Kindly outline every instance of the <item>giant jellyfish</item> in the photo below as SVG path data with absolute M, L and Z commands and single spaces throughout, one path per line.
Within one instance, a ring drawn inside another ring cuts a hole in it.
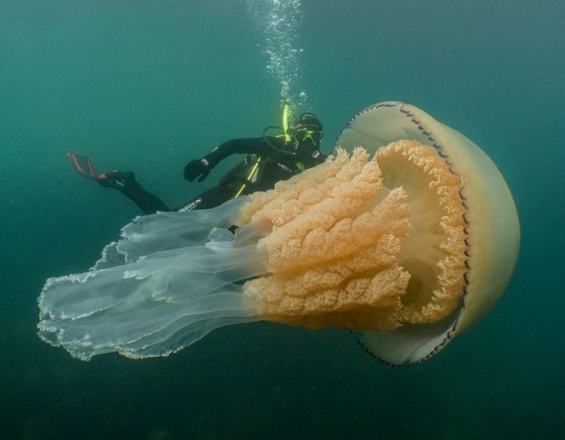
M 391 364 L 415 363 L 431 357 L 480 318 L 496 303 L 510 280 L 519 249 L 519 222 L 512 196 L 499 170 L 484 152 L 470 140 L 413 106 L 393 101 L 372 105 L 353 117 L 338 139 L 335 152 L 326 162 L 275 186 L 273 190 L 239 198 L 211 210 L 163 213 L 139 217 L 123 229 L 119 240 L 106 246 L 99 261 L 88 272 L 48 279 L 40 295 L 39 337 L 55 346 L 61 346 L 84 361 L 98 354 L 116 352 L 132 358 L 166 356 L 196 342 L 211 331 L 222 326 L 264 320 L 313 329 L 336 327 L 356 331 L 362 345 L 375 357 Z

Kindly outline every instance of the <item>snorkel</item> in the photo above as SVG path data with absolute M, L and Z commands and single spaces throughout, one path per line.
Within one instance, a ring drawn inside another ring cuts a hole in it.
M 273 149 L 280 153 L 288 155 L 295 155 L 295 151 L 298 145 L 297 140 L 292 135 L 291 121 L 292 117 L 292 107 L 291 102 L 288 100 L 283 103 L 282 118 L 282 126 L 267 126 L 263 131 L 262 135 L 265 142 Z M 273 144 L 269 139 L 269 130 L 277 131 L 280 133 L 270 137 L 284 138 L 285 149 L 279 147 Z
M 286 143 L 290 143 L 292 138 L 289 131 L 289 120 L 292 114 L 291 109 L 291 107 L 289 101 L 285 101 L 283 108 L 282 122 L 282 126 Z

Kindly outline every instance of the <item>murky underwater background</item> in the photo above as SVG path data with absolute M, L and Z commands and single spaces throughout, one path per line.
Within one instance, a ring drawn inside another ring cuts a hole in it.
M 0 0 L 0 439 L 120 438 L 124 439 L 231 438 L 442 439 L 565 438 L 565 292 L 563 288 L 565 119 L 564 3 L 557 0 L 422 1 L 326 0 L 280 1 L 288 10 L 273 0 L 142 1 L 138 0 Z M 78 178 L 64 156 L 70 150 L 90 155 L 101 169 L 134 170 L 139 181 L 175 206 L 213 184 L 230 165 L 222 165 L 202 184 L 191 184 L 181 177 L 186 161 L 199 157 L 226 138 L 259 136 L 264 126 L 280 123 L 280 90 L 320 116 L 326 127 L 324 150 L 328 153 L 339 130 L 360 108 L 378 101 L 399 100 L 415 104 L 473 139 L 496 161 L 513 191 L 521 218 L 523 238 L 519 264 L 506 295 L 490 315 L 434 359 L 413 368 L 392 368 L 380 364 L 361 351 L 351 333 L 335 330 L 311 332 L 266 323 L 223 328 L 191 347 L 166 359 L 136 361 L 105 355 L 87 363 L 72 359 L 65 351 L 48 346 L 36 337 L 36 298 L 46 277 L 87 269 L 102 249 L 137 212 L 135 206 L 115 192 Z M 279 23 L 264 19 L 279 7 Z

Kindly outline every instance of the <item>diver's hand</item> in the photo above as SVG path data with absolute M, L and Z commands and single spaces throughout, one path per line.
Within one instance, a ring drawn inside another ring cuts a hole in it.
M 211 169 L 210 164 L 207 159 L 204 158 L 199 160 L 194 160 L 190 162 L 185 166 L 184 173 L 184 178 L 190 181 L 194 181 L 197 177 L 199 182 L 203 181 L 208 175 Z

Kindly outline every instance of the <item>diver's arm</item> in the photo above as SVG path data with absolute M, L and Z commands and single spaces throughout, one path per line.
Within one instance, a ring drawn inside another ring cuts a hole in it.
M 212 168 L 225 158 L 233 154 L 256 154 L 263 155 L 271 153 L 273 152 L 262 136 L 258 138 L 249 138 L 233 139 L 225 142 L 220 145 L 204 156 L 204 160 L 208 161 L 208 166 Z
M 212 169 L 221 161 L 231 155 L 236 154 L 257 154 L 262 155 L 269 154 L 273 152 L 267 141 L 262 137 L 257 138 L 250 138 L 232 139 L 221 144 L 215 148 L 201 159 L 189 162 L 185 167 L 184 176 L 187 180 L 192 181 L 198 178 L 198 182 L 204 180 Z

